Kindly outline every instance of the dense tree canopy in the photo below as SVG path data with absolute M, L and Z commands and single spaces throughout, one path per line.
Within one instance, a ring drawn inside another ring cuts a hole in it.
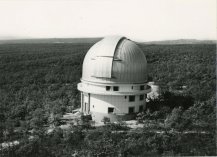
M 76 88 L 81 76 L 82 62 L 85 55 L 91 44 L 62 44 L 4 44 L 0 45 L 0 143 L 18 140 L 20 144 L 7 149 L 1 149 L 2 156 L 77 156 L 131 156 L 170 155 L 216 155 L 215 150 L 215 106 L 216 102 L 215 97 L 216 86 L 215 67 L 215 45 L 139 45 L 146 55 L 148 63 L 149 80 L 159 83 L 163 95 L 157 99 L 149 101 L 147 105 L 147 110 L 140 114 L 137 118 L 139 123 L 146 123 L 148 119 L 150 125 L 144 125 L 144 128 L 139 130 L 132 130 L 123 124 L 108 124 L 104 127 L 92 127 L 72 126 L 70 130 L 64 131 L 59 128 L 61 118 L 64 113 L 69 112 L 80 106 L 80 100 L 79 93 Z M 54 131 L 50 133 L 47 132 L 47 127 L 54 126 Z M 196 133 L 186 133 L 186 131 L 196 131 Z M 156 129 L 161 131 L 161 133 L 155 133 Z M 172 129 L 178 133 L 168 132 Z

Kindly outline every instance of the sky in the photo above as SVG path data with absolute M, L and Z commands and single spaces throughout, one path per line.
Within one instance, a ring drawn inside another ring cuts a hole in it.
M 0 39 L 29 38 L 64 38 L 87 37 L 101 37 L 113 35 L 122 35 L 133 40 L 142 41 L 170 40 L 175 39 L 207 39 L 216 40 L 216 0 L 42 0 L 0 0 Z

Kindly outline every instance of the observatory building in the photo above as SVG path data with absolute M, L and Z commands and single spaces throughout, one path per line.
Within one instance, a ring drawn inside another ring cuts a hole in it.
M 111 122 L 117 121 L 119 119 L 129 119 L 138 112 L 143 110 L 145 108 L 147 95 L 151 90 L 147 83 L 147 63 L 146 58 L 144 54 L 140 48 L 132 41 L 124 37 L 114 36 L 110 36 L 112 37 L 107 37 L 98 42 L 90 48 L 86 55 L 84 59 L 83 64 L 81 83 L 78 84 L 78 89 L 81 93 L 81 111 L 86 115 L 91 113 L 93 121 L 102 121 L 104 117 L 109 118 Z

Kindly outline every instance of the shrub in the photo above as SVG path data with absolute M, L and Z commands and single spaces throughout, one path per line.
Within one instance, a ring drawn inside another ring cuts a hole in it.
M 102 120 L 102 123 L 103 121 L 105 125 L 106 124 L 110 123 L 110 118 L 106 117 L 105 116 Z

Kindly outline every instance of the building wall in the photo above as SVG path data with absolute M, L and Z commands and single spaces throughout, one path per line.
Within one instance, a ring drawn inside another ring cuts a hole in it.
M 112 88 L 108 91 L 113 91 L 113 87 L 116 86 L 120 87 L 119 88 L 118 92 L 127 92 L 140 91 L 140 86 L 144 86 L 144 87 L 146 90 L 147 86 L 146 84 L 137 84 L 139 85 L 131 84 L 123 84 L 125 85 L 119 84 L 111 84 L 113 85 L 106 84 L 108 85 L 100 84 L 102 85 L 96 84 L 83 83 L 79 85 L 83 87 L 82 88 L 89 90 L 93 90 L 97 91 L 106 92 L 106 86 L 110 86 Z
M 91 114 L 94 121 L 103 121 L 101 120 L 105 117 L 109 117 L 110 118 L 112 122 L 117 121 L 117 118 L 124 117 L 129 118 L 127 119 L 132 118 L 133 114 L 129 114 L 129 108 L 131 107 L 135 108 L 133 113 L 137 113 L 141 110 L 141 106 L 144 110 L 146 103 L 146 101 L 147 93 L 150 92 L 150 88 L 146 83 L 138 84 L 102 84 L 83 82 L 78 84 L 78 88 L 81 92 L 81 109 L 84 114 Z M 129 97 L 131 96 L 135 96 L 135 100 L 130 102 Z M 118 86 L 118 90 L 114 91 L 114 86 Z M 111 112 L 108 111 L 109 108 L 113 108 L 115 109 Z M 109 91 L 106 87 L 107 86 L 111 86 L 110 87 Z M 140 100 L 140 96 L 144 96 L 142 100 Z M 145 89 L 141 89 L 141 86 L 145 87 L 143 88 Z
M 128 114 L 129 112 L 129 107 L 135 107 L 134 111 L 137 112 L 139 112 L 139 108 L 142 104 L 144 108 L 145 106 L 145 94 L 142 95 L 144 95 L 144 99 L 142 100 L 140 100 L 140 95 L 135 95 L 135 101 L 133 102 L 129 102 L 129 96 L 124 96 L 106 95 L 102 95 L 90 94 L 90 102 L 89 102 L 88 95 L 89 94 L 84 94 L 84 103 L 89 103 L 90 103 L 90 112 L 98 112 L 107 114 L 108 112 L 108 107 L 113 107 L 114 109 L 114 114 Z

